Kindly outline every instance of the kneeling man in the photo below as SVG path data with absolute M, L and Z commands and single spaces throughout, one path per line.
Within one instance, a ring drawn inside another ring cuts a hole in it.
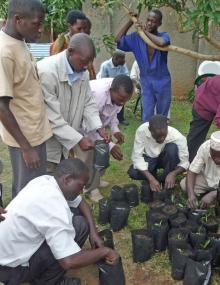
M 183 190 L 187 191 L 188 197 L 188 205 L 191 209 L 196 207 L 196 195 L 202 196 L 200 203 L 200 208 L 205 208 L 211 205 L 215 201 L 217 194 L 217 189 L 219 184 L 220 178 L 220 131 L 217 131 L 212 134 L 210 139 L 202 144 L 199 149 L 189 168 L 186 179 L 183 179 L 180 184 Z
M 150 118 L 149 122 L 144 123 L 137 129 L 131 158 L 133 163 L 130 167 L 128 171 L 129 176 L 133 179 L 142 180 L 147 180 L 149 183 L 152 191 L 161 191 L 161 183 L 164 183 L 165 189 L 172 189 L 175 185 L 175 177 L 185 171 L 189 167 L 188 156 L 188 152 L 186 139 L 179 131 L 172 127 L 168 126 L 167 118 L 162 115 L 155 115 Z M 157 175 L 157 170 L 161 168 L 164 170 L 160 178 Z
M 75 284 L 74 281 L 63 277 L 67 269 L 83 267 L 102 259 L 111 264 L 117 263 L 118 255 L 114 250 L 103 246 L 102 241 L 98 235 L 91 213 L 90 209 L 86 202 L 81 198 L 80 194 L 88 180 L 89 175 L 87 166 L 83 162 L 78 159 L 68 159 L 63 161 L 57 166 L 54 177 L 47 175 L 41 176 L 29 182 L 10 203 L 6 209 L 5 220 L 0 223 L 0 282 L 7 284 L 16 285 L 28 282 L 32 285 L 60 285 L 58 284 L 67 285 Z M 81 248 L 87 238 L 89 233 L 92 249 L 82 251 Z M 82 215 L 74 214 L 70 211 L 70 207 L 77 208 Z

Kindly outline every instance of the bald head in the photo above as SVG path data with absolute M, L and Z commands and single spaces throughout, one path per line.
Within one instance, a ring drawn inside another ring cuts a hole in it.
M 41 1 L 37 0 L 10 0 L 8 6 L 8 17 L 9 19 L 13 17 L 13 16 L 17 14 L 22 16 L 25 17 L 32 17 L 34 13 L 39 12 L 44 13 L 44 7 Z
M 82 54 L 80 55 L 88 56 L 94 59 L 96 55 L 96 52 L 94 44 L 90 36 L 84 33 L 80 33 L 73 35 L 70 40 L 69 47 L 70 48 L 74 49 L 76 52 Z
M 79 33 L 77 34 L 76 34 L 71 37 L 67 53 L 67 57 L 70 64 L 75 72 L 81 72 L 85 71 L 88 67 L 89 63 L 93 62 L 95 55 L 96 57 L 96 52 L 94 44 L 91 38 L 87 34 L 83 33 Z

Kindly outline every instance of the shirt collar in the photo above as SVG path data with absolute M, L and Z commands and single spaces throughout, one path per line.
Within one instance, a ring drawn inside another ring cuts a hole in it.
M 83 72 L 74 72 L 67 58 L 67 56 L 65 56 L 66 72 L 68 77 L 68 81 L 71 86 L 72 84 L 72 83 L 76 81 L 81 79 Z

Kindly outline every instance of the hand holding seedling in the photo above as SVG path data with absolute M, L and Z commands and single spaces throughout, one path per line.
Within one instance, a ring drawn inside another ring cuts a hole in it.
M 175 184 L 175 174 L 171 172 L 166 176 L 165 183 L 165 189 L 170 189 L 174 188 Z

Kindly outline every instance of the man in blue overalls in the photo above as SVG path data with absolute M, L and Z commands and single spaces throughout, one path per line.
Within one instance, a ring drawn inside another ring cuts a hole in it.
M 167 52 L 154 49 L 147 45 L 137 32 L 134 32 L 128 35 L 125 34 L 134 23 L 130 20 L 120 31 L 116 37 L 117 47 L 124 51 L 133 52 L 140 70 L 140 77 L 142 92 L 142 106 L 143 110 L 142 117 L 143 122 L 149 121 L 149 119 L 153 114 L 156 106 L 156 113 L 161 114 L 167 117 L 171 101 L 171 79 L 167 64 Z M 158 32 L 158 28 L 162 23 L 162 13 L 156 9 L 149 12 L 144 30 L 145 33 L 153 43 L 160 47 L 166 46 L 170 44 L 170 38 L 167 32 Z

